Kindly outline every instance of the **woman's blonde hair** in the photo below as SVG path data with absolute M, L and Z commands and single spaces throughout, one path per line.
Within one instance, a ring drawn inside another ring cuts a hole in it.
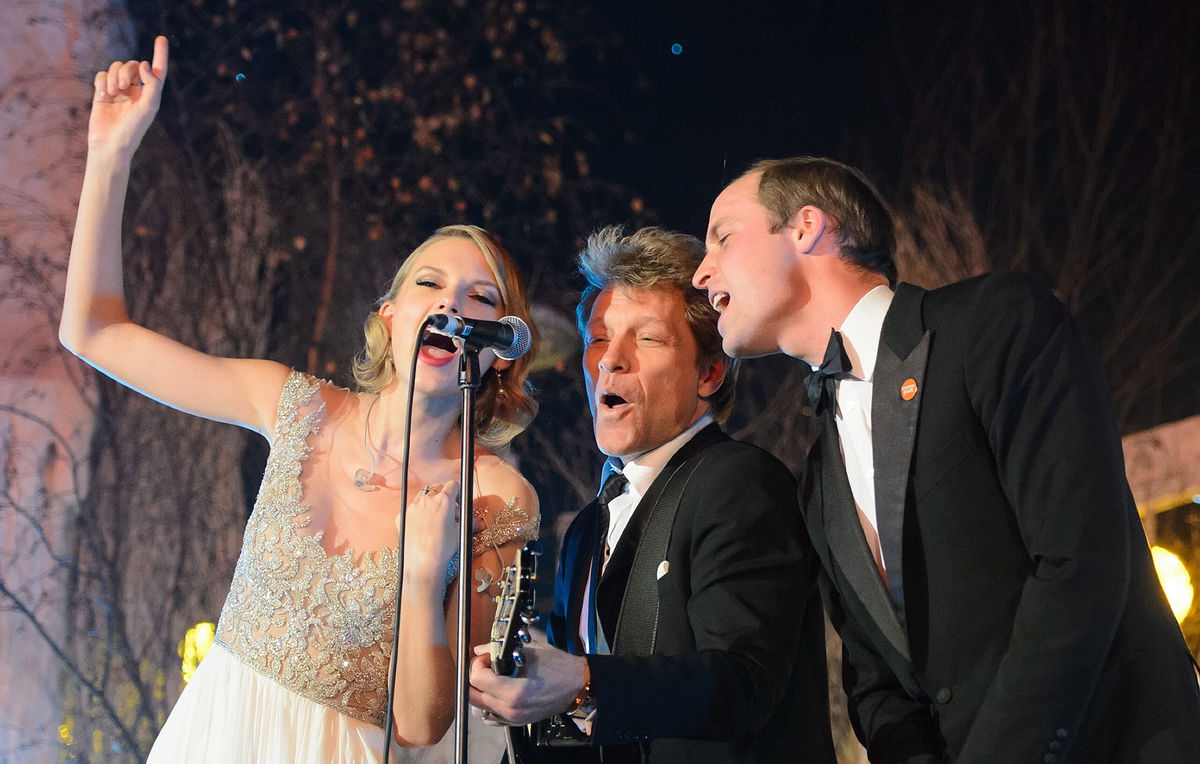
M 391 333 L 377 310 L 384 304 L 395 300 L 400 288 L 413 270 L 420 254 L 435 243 L 450 238 L 466 238 L 476 245 L 496 282 L 500 293 L 499 309 L 503 314 L 516 316 L 528 324 L 532 337 L 531 350 L 513 362 L 502 372 L 493 366 L 485 375 L 478 391 L 475 424 L 479 441 L 490 448 L 504 445 L 527 427 L 537 412 L 537 403 L 532 397 L 533 389 L 527 378 L 539 341 L 522 280 L 513 259 L 494 237 L 483 229 L 472 225 L 453 225 L 440 228 L 413 251 L 399 267 L 386 294 L 380 298 L 364 324 L 365 346 L 353 361 L 353 375 L 360 389 L 377 394 L 389 385 L 396 374 L 391 349 Z

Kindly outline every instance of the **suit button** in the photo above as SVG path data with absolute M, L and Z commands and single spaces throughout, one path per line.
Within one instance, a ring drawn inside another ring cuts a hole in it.
M 1065 728 L 1061 728 L 1056 731 L 1056 736 L 1060 739 L 1066 739 L 1068 736 L 1068 732 Z
M 947 704 L 953 699 L 953 691 L 949 688 L 941 688 L 936 692 L 935 697 L 936 702 L 940 704 Z
M 811 406 L 805 406 L 802 410 L 802 415 L 807 417 L 814 416 L 815 413 Z
M 1050 751 L 1056 753 L 1060 751 L 1062 747 L 1062 742 L 1056 740 L 1049 743 L 1048 748 Z
M 1049 753 L 1044 756 L 1043 761 L 1047 764 L 1054 764 L 1057 760 L 1056 754 Z

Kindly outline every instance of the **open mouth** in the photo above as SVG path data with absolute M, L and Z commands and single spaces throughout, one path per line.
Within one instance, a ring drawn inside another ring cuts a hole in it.
M 434 348 L 442 350 L 448 353 L 455 353 L 457 350 L 457 346 L 451 337 L 426 329 L 423 334 L 421 344 L 423 348 Z
M 719 292 L 710 296 L 710 301 L 714 309 L 721 313 L 726 308 L 729 302 L 729 297 L 728 293 Z
M 628 403 L 624 398 L 616 394 L 610 393 L 606 393 L 600 396 L 600 402 L 601 406 L 611 409 Z

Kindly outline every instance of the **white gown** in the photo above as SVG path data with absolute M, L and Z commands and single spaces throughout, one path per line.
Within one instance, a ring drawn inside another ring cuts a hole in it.
M 387 548 L 356 558 L 352 550 L 330 557 L 321 544 L 322 532 L 304 533 L 311 519 L 303 502 L 301 474 L 304 460 L 316 445 L 325 411 L 319 380 L 293 371 L 281 391 L 271 451 L 213 645 L 178 700 L 149 754 L 148 764 L 247 762 L 267 764 L 374 764 L 383 758 L 387 674 L 391 651 L 396 568 L 395 551 Z M 525 512 L 510 502 L 475 539 L 476 551 L 516 538 L 536 538 L 538 529 Z M 471 762 L 496 762 L 503 748 L 503 738 L 493 729 L 473 721 L 469 728 Z M 437 747 L 422 749 L 393 748 L 391 762 L 450 762 L 454 737 L 450 734 Z

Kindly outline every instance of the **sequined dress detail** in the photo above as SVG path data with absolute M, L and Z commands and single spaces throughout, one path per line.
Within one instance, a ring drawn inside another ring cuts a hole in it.
M 356 556 L 354 549 L 332 556 L 322 546 L 323 531 L 308 531 L 312 519 L 304 501 L 301 471 L 325 417 L 325 404 L 319 392 L 323 382 L 294 370 L 287 378 L 278 403 L 275 430 L 263 480 L 248 523 L 229 592 L 217 627 L 216 644 L 240 663 L 286 690 L 359 721 L 381 729 L 385 720 L 386 680 L 390 660 L 397 561 L 394 548 L 386 548 Z M 476 535 L 474 553 L 510 540 L 537 538 L 537 523 L 511 501 L 491 517 L 488 530 Z M 202 678 L 199 671 L 171 714 L 175 717 L 192 687 Z

